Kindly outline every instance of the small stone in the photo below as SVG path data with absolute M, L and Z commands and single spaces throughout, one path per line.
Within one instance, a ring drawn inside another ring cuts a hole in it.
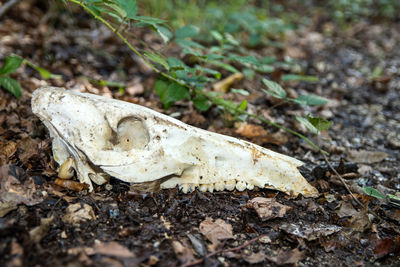
M 111 191 L 113 188 L 114 187 L 110 184 L 108 182 L 105 186 L 105 188 L 107 191 Z

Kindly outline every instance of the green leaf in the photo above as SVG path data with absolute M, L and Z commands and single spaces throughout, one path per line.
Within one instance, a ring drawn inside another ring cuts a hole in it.
M 186 64 L 184 62 L 177 58 L 173 57 L 168 57 L 167 62 L 170 68 L 175 70 L 180 69 L 180 70 L 185 69 L 187 68 Z
M 244 56 L 242 57 L 238 56 L 234 56 L 230 58 L 232 59 L 230 60 L 234 60 L 242 64 L 248 64 L 252 65 L 257 66 L 260 64 L 254 56 Z
M 211 103 L 206 97 L 201 95 L 197 95 L 193 100 L 193 103 L 197 109 L 201 111 L 205 111 L 209 109 L 210 108 L 212 104 Z
M 211 30 L 210 32 L 211 36 L 219 42 L 220 42 L 224 39 L 222 35 L 223 34 L 221 34 L 218 32 L 214 30 Z
M 277 98 L 281 99 L 285 99 L 286 97 L 286 93 L 284 89 L 278 84 L 275 82 L 263 78 L 262 81 L 268 88 L 269 90 L 262 89 L 264 92 Z
M 109 15 L 112 11 L 112 13 L 123 19 L 124 18 L 128 15 L 127 14 L 125 10 L 119 5 L 116 3 L 109 2 L 111 3 L 104 2 L 104 5 L 110 8 L 111 9 L 108 13 Z
M 168 81 L 161 79 L 160 79 L 156 81 L 155 85 L 155 89 L 156 93 L 160 98 L 160 99 L 164 106 L 164 108 L 168 109 L 174 102 L 185 99 L 185 98 L 189 99 L 190 95 L 188 89 L 176 83 L 171 83 Z
M 161 26 L 157 24 L 152 25 L 152 26 L 161 37 L 163 39 L 164 43 L 167 43 L 173 36 L 171 32 L 165 27 Z
M 242 89 L 236 89 L 232 88 L 230 91 L 233 93 L 240 94 L 246 96 L 250 95 L 248 94 L 250 93 L 246 90 Z
M 157 63 L 161 65 L 167 70 L 169 70 L 169 66 L 167 62 L 164 57 L 160 54 L 153 52 L 144 52 L 144 55 L 151 61 Z
M 141 23 L 144 25 L 149 24 L 147 25 L 161 24 L 165 22 L 166 21 L 161 19 L 145 16 L 135 16 L 134 19 L 140 22 L 134 25 L 137 25 Z
M 301 95 L 299 96 L 295 99 L 292 101 L 294 102 L 301 105 L 320 106 L 325 104 L 329 102 L 328 99 L 324 98 L 314 94 L 304 94 L 306 95 Z
M 1 75 L 5 74 L 9 74 L 14 72 L 15 70 L 19 68 L 23 61 L 23 58 L 20 57 L 15 55 L 11 55 L 6 58 L 4 63 L 1 69 L 0 68 L 0 73 Z
M 239 71 L 237 69 L 230 65 L 222 62 L 220 61 L 210 61 L 208 62 L 216 66 L 220 67 L 233 73 L 238 73 Z
M 317 129 L 305 118 L 298 116 L 296 116 L 296 120 L 306 127 L 309 130 L 313 133 L 318 135 L 319 133 L 318 129 Z
M 307 118 L 310 123 L 319 131 L 321 131 L 328 130 L 330 127 L 330 122 L 327 120 L 323 118 L 319 117 L 315 117 L 315 118 L 309 115 L 307 115 Z
M 135 19 L 138 10 L 136 2 L 136 0 L 114 0 L 114 2 L 124 10 L 126 15 L 124 16 L 131 19 Z
M 244 100 L 237 106 L 238 110 L 242 111 L 246 111 L 245 110 L 247 106 L 247 102 L 248 104 L 247 100 Z
M 194 37 L 194 36 L 198 35 L 200 29 L 192 25 L 186 25 L 176 30 L 175 35 L 177 39 L 181 39 Z
M 306 76 L 302 75 L 288 74 L 284 74 L 286 75 L 282 75 L 281 78 L 282 81 L 295 81 L 312 82 L 318 82 L 319 80 L 319 78 L 315 76 Z
M 257 71 L 264 73 L 270 73 L 274 71 L 276 69 L 273 66 L 264 64 L 265 65 L 261 65 L 256 68 Z
M 15 80 L 9 77 L 5 76 L 0 76 L 0 86 L 2 87 L 11 93 L 18 99 L 20 96 L 22 92 L 22 89 L 19 83 Z
M 365 194 L 379 199 L 383 199 L 385 198 L 384 195 L 377 190 L 371 187 L 364 187 L 363 190 L 365 193 Z

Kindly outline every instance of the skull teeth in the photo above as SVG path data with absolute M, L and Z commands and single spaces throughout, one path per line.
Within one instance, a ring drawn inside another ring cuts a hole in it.
M 224 181 L 211 184 L 199 184 L 201 185 L 194 184 L 190 184 L 186 183 L 180 184 L 180 190 L 184 193 L 188 193 L 193 191 L 197 188 L 202 192 L 207 192 L 220 191 L 227 190 L 232 191 L 236 188 L 239 191 L 243 191 L 247 189 L 251 190 L 254 189 L 254 185 L 243 181 L 230 180 L 228 181 Z

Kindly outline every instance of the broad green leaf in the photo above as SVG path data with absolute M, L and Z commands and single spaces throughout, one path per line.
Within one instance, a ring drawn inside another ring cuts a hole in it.
M 211 36 L 219 42 L 220 42 L 225 38 L 220 33 L 214 30 L 210 31 Z
M 152 52 L 147 52 L 147 51 L 143 54 L 151 61 L 157 63 L 161 65 L 167 70 L 169 70 L 169 66 L 167 62 L 164 57 L 160 54 Z
M 13 73 L 15 70 L 19 68 L 23 61 L 23 58 L 20 57 L 15 55 L 11 55 L 6 58 L 4 63 L 1 69 L 0 70 L 0 75 Z
M 114 14 L 123 19 L 124 18 L 128 15 L 127 14 L 125 10 L 119 5 L 116 3 L 109 2 L 104 2 L 104 5 L 110 8 L 111 9 L 110 12 L 114 13 Z M 110 14 L 109 12 L 108 14 Z
M 298 116 L 296 116 L 296 120 L 302 124 L 309 130 L 313 133 L 318 135 L 319 133 L 318 129 L 317 129 L 305 118 Z
M 204 47 L 204 46 L 196 42 L 190 40 L 180 39 L 176 39 L 175 42 L 179 45 L 184 48 L 199 48 L 203 49 Z
M 195 70 L 209 74 L 213 75 L 216 79 L 220 79 L 221 78 L 221 74 L 220 72 L 209 68 L 203 67 L 199 65 L 196 65 L 195 68 Z
M 307 115 L 307 118 L 310 123 L 319 131 L 321 131 L 328 130 L 330 126 L 330 122 L 323 118 L 317 117 L 312 117 L 309 115 Z
M 209 109 L 210 108 L 212 104 L 211 103 L 206 97 L 201 95 L 197 95 L 193 100 L 193 103 L 197 109 L 201 111 L 205 111 Z
M 134 19 L 140 22 L 134 25 L 140 25 L 140 23 L 147 24 L 153 25 L 154 24 L 161 24 L 165 22 L 166 21 L 161 19 L 145 16 L 136 16 L 132 19 Z
M 246 68 L 242 70 L 243 75 L 247 78 L 246 79 L 252 80 L 254 79 L 256 74 L 254 70 L 249 68 Z
M 254 56 L 242 56 L 244 57 L 239 56 L 235 56 L 230 58 L 232 59 L 230 60 L 234 60 L 240 63 L 244 64 L 248 64 L 252 65 L 257 66 L 260 64 Z
M 168 88 L 169 82 L 166 81 L 161 79 L 158 79 L 155 84 L 154 87 L 156 93 L 160 98 L 161 100 L 161 97 L 165 92 Z
M 236 89 L 232 88 L 230 91 L 233 93 L 240 94 L 246 96 L 250 95 L 248 94 L 250 93 L 246 90 L 242 89 Z
M 380 199 L 384 199 L 385 198 L 384 195 L 377 190 L 371 187 L 364 187 L 363 190 L 365 193 L 366 194 L 373 197 Z
M 157 24 L 152 25 L 152 26 L 155 30 L 161 37 L 163 39 L 164 43 L 167 43 L 173 36 L 173 34 L 165 27 L 161 26 Z
M 276 69 L 273 66 L 264 64 L 265 65 L 261 65 L 256 68 L 257 71 L 264 73 L 270 73 L 274 71 Z
M 115 3 L 124 10 L 127 18 L 134 19 L 136 18 L 136 15 L 138 10 L 136 2 L 136 0 L 114 0 Z
M 2 87 L 11 93 L 18 99 L 20 96 L 22 92 L 22 89 L 19 83 L 15 80 L 9 77 L 5 76 L 0 76 L 0 86 Z
M 246 111 L 245 110 L 247 106 L 247 100 L 244 100 L 237 106 L 238 110 L 242 111 Z
M 295 99 L 292 101 L 294 102 L 301 105 L 320 106 L 325 104 L 328 103 L 328 99 L 324 98 L 314 94 L 307 94 L 305 95 L 301 95 L 299 96 Z
M 96 6 L 92 5 L 87 5 L 87 8 L 91 10 L 93 13 L 99 17 L 102 17 L 102 12 L 101 14 L 102 9 Z
M 230 65 L 222 62 L 220 61 L 210 61 L 208 62 L 216 66 L 220 67 L 233 73 L 238 73 L 239 71 L 237 69 Z
M 286 93 L 284 89 L 278 84 L 275 82 L 263 78 L 262 81 L 268 88 L 269 90 L 262 89 L 264 92 L 273 96 L 280 99 L 285 99 L 286 97 Z
M 194 37 L 194 36 L 198 35 L 200 29 L 192 25 L 186 25 L 176 30 L 175 35 L 177 39 L 181 39 Z
M 186 98 L 190 98 L 190 95 L 188 89 L 176 83 L 171 83 L 168 87 L 168 88 L 164 95 L 163 96 L 163 103 L 166 108 L 169 108 L 170 105 L 175 102 L 180 100 L 184 100 Z
M 187 68 L 186 64 L 179 59 L 174 57 L 168 57 L 167 61 L 170 68 L 173 69 L 185 69 Z
M 312 82 L 317 82 L 319 81 L 318 77 L 314 76 L 294 75 L 296 74 L 285 74 L 281 76 L 281 80 L 284 81 L 295 81 Z

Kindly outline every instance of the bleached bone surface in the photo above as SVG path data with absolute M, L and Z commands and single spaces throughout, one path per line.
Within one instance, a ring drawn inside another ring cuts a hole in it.
M 107 182 L 110 176 L 132 183 L 149 182 L 164 178 L 160 188 L 174 188 L 177 184 L 184 193 L 198 188 L 202 191 L 239 190 L 251 189 L 255 187 L 276 189 L 291 195 L 316 196 L 319 192 L 303 178 L 297 168 L 302 162 L 293 158 L 280 154 L 239 139 L 210 132 L 187 125 L 175 119 L 138 105 L 90 94 L 85 94 L 54 87 L 41 87 L 32 94 L 32 110 L 43 122 L 48 129 L 53 140 L 53 154 L 56 161 L 61 164 L 73 157 L 73 166 L 80 181 L 89 184 L 92 191 L 92 181 L 99 185 Z

